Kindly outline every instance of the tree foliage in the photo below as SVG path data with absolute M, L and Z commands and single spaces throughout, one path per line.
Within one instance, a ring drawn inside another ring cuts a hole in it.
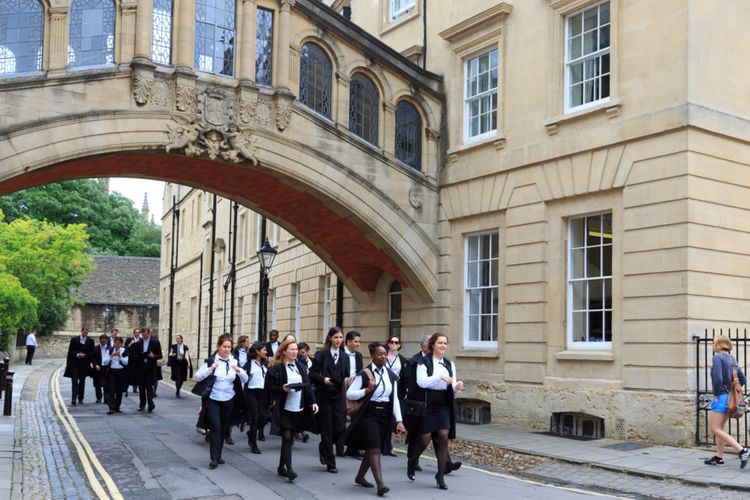
M 39 301 L 32 296 L 30 292 L 24 288 L 18 278 L 0 269 L 0 351 L 7 351 L 11 343 L 12 334 L 22 328 L 29 328 L 37 322 L 38 307 Z
M 0 268 L 17 278 L 23 288 L 27 290 L 38 302 L 38 325 L 40 333 L 50 333 L 63 327 L 67 319 L 69 309 L 73 302 L 71 292 L 80 285 L 83 278 L 93 267 L 93 260 L 86 252 L 89 237 L 83 224 L 73 224 L 65 226 L 32 219 L 17 219 L 9 223 L 2 222 L 2 211 L 0 211 Z
M 0 198 L 0 208 L 5 214 L 8 222 L 23 218 L 43 220 L 59 224 L 85 224 L 90 237 L 89 242 L 91 254 L 160 257 L 160 227 L 145 220 L 130 200 L 117 193 L 108 193 L 102 183 L 89 179 L 66 181 L 39 186 L 14 193 Z

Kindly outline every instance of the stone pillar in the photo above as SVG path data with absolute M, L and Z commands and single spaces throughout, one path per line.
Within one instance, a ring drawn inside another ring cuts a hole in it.
M 136 59 L 145 60 L 151 60 L 152 52 L 152 33 L 153 11 L 153 0 L 138 0 L 136 16 L 135 49 L 134 55 Z
M 348 128 L 349 124 L 349 92 L 351 79 L 348 76 L 341 72 L 336 72 L 336 82 L 337 86 L 335 94 L 332 98 L 335 98 L 337 111 L 336 115 L 331 117 L 343 128 Z
M 175 3 L 175 29 L 172 31 L 175 33 L 174 48 L 173 53 L 175 54 L 173 64 L 178 68 L 188 69 L 192 73 L 194 61 L 195 29 L 195 0 L 181 0 Z
M 426 140 L 423 146 L 422 161 L 422 170 L 424 174 L 435 179 L 437 179 L 439 153 L 439 141 L 440 135 L 438 131 L 427 126 L 424 130 L 424 136 Z
M 238 49 L 237 60 L 239 64 L 238 73 L 241 82 L 255 82 L 256 64 L 256 0 L 242 0 L 242 10 L 241 39 Z
M 119 4 L 120 14 L 120 19 L 119 34 L 120 42 L 119 53 L 116 60 L 121 64 L 128 64 L 132 61 L 135 50 L 136 17 L 137 5 L 135 0 L 123 1 Z
M 50 20 L 49 55 L 49 63 L 48 70 L 53 73 L 65 70 L 67 66 L 68 26 L 69 9 L 66 7 L 55 7 L 49 9 Z
M 396 106 L 390 102 L 382 101 L 383 113 L 383 122 L 379 132 L 380 134 L 382 130 L 382 136 L 380 139 L 379 143 L 382 149 L 391 155 L 395 155 L 395 116 Z
M 278 55 L 277 59 L 278 63 L 277 68 L 279 70 L 274 72 L 274 85 L 287 89 L 289 88 L 289 60 L 291 28 L 291 8 L 295 5 L 295 0 L 280 0 L 279 31 Z

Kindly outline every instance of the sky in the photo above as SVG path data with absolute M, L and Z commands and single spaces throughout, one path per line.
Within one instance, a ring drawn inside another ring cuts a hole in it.
M 150 212 L 153 216 L 156 223 L 161 225 L 161 217 L 163 212 L 162 201 L 164 186 L 165 182 L 133 178 L 110 178 L 109 186 L 111 192 L 116 191 L 133 201 L 136 208 L 140 211 L 143 204 L 144 193 L 148 193 L 148 201 Z

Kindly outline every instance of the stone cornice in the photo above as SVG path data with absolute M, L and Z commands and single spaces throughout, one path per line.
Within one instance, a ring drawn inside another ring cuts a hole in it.
M 439 36 L 449 42 L 453 42 L 464 37 L 498 21 L 502 21 L 512 12 L 513 6 L 506 2 L 502 2 L 492 7 L 469 18 L 439 33 Z
M 306 16 L 321 28 L 325 29 L 355 47 L 373 60 L 397 74 L 408 81 L 414 86 L 440 100 L 444 102 L 443 80 L 440 76 L 423 69 L 413 63 L 396 51 L 352 22 L 347 20 L 320 2 L 313 0 L 296 0 L 294 9 Z

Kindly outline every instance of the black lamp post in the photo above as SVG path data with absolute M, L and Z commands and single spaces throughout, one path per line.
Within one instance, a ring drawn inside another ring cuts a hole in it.
M 259 340 L 265 340 L 266 336 L 267 320 L 267 300 L 269 285 L 268 272 L 270 271 L 278 251 L 272 247 L 267 237 L 262 246 L 257 252 L 258 260 L 260 267 L 261 276 L 260 285 L 260 297 L 258 325 Z

